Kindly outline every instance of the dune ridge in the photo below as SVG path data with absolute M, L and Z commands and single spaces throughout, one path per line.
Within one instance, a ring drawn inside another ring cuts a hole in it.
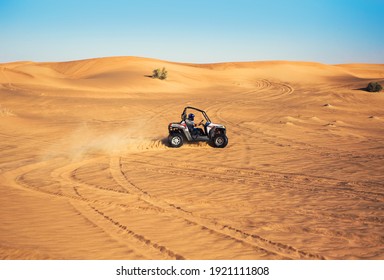
M 94 90 L 100 87 L 110 88 L 112 86 L 116 88 L 120 87 L 126 89 L 126 85 L 139 84 L 142 90 L 159 87 L 158 81 L 151 81 L 147 79 L 156 67 L 167 67 L 171 73 L 167 85 L 169 87 L 179 83 L 192 86 L 194 80 L 198 79 L 199 83 L 206 80 L 210 84 L 214 78 L 221 75 L 234 77 L 233 81 L 240 77 L 268 77 L 281 78 L 286 77 L 289 81 L 296 80 L 306 82 L 318 82 L 322 77 L 331 79 L 342 78 L 383 79 L 383 64 L 359 64 L 327 65 L 319 63 L 309 62 L 275 61 L 245 62 L 237 62 L 202 64 L 177 63 L 153 59 L 134 57 L 109 57 L 65 62 L 51 63 L 18 62 L 1 64 L 0 73 L 0 83 L 42 84 L 48 87 L 51 83 L 55 86 L 63 84 L 81 87 L 91 86 Z M 119 82 L 119 85 L 113 85 L 113 82 Z
M 371 93 L 361 90 L 371 81 L 384 82 L 384 64 L 358 64 L 328 65 L 310 62 L 272 61 L 199 64 L 181 63 L 136 57 L 108 57 L 65 62 L 17 62 L 0 64 L 0 259 L 384 259 L 383 227 L 384 177 L 384 93 Z M 204 109 L 213 121 L 226 125 L 230 144 L 224 149 L 215 149 L 205 143 L 187 143 L 177 150 L 167 147 L 167 124 L 179 120 L 181 111 L 187 104 Z M 168 69 L 168 78 L 162 81 L 150 77 L 154 68 Z

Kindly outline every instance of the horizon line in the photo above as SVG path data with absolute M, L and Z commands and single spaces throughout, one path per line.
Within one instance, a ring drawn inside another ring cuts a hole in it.
M 163 61 L 161 62 L 172 63 L 184 64 L 203 65 L 224 64 L 233 63 L 259 63 L 276 62 L 303 63 L 314 63 L 326 65 L 338 65 L 361 64 L 384 65 L 384 62 L 358 62 L 336 63 L 328 63 L 316 61 L 302 60 L 277 59 L 263 60 L 235 60 L 208 62 L 198 62 L 178 61 L 174 61 L 170 60 L 151 57 L 138 56 L 130 55 L 113 55 L 111 56 L 103 56 L 83 58 L 66 60 L 59 60 L 55 61 L 51 60 L 50 61 L 26 60 L 4 61 L 6 62 L 0 61 L 0 64 L 25 63 L 65 63 L 85 61 L 90 60 L 105 59 L 128 58 L 132 58 L 152 60 Z

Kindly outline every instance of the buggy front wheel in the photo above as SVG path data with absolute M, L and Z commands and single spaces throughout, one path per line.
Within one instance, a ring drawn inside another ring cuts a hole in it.
M 226 135 L 222 134 L 217 134 L 219 135 L 214 136 L 212 140 L 213 146 L 217 148 L 222 148 L 226 147 L 228 143 L 228 139 Z

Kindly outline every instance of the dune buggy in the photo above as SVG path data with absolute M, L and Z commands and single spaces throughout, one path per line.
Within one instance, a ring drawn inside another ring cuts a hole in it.
M 168 127 L 169 132 L 168 141 L 170 147 L 181 147 L 185 141 L 194 142 L 202 142 L 200 141 L 208 142 L 214 147 L 218 148 L 222 148 L 226 147 L 228 143 L 228 139 L 226 135 L 226 128 L 224 125 L 212 123 L 205 111 L 200 109 L 187 106 L 189 107 L 185 107 L 181 115 L 181 122 L 174 122 L 169 124 Z M 191 118 L 195 116 L 195 113 L 197 117 L 199 114 L 202 118 L 199 124 L 195 124 Z M 202 128 L 198 128 L 198 126 L 202 126 Z

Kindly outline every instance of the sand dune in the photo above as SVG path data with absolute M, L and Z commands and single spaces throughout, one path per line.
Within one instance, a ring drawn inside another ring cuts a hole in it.
M 360 90 L 371 81 L 384 82 L 384 65 L 376 64 L 323 65 L 318 63 L 281 61 L 204 64 L 187 64 L 135 57 L 113 57 L 68 62 L 50 63 L 20 62 L 0 64 L 0 259 L 384 259 L 384 253 L 384 183 L 384 93 L 375 94 Z M 213 121 L 225 124 L 228 130 L 229 144 L 225 149 L 216 149 L 204 143 L 186 144 L 177 150 L 166 146 L 167 123 L 179 120 L 181 111 L 187 104 L 205 109 Z M 162 67 L 168 69 L 169 77 L 163 81 L 150 78 L 153 69 Z

